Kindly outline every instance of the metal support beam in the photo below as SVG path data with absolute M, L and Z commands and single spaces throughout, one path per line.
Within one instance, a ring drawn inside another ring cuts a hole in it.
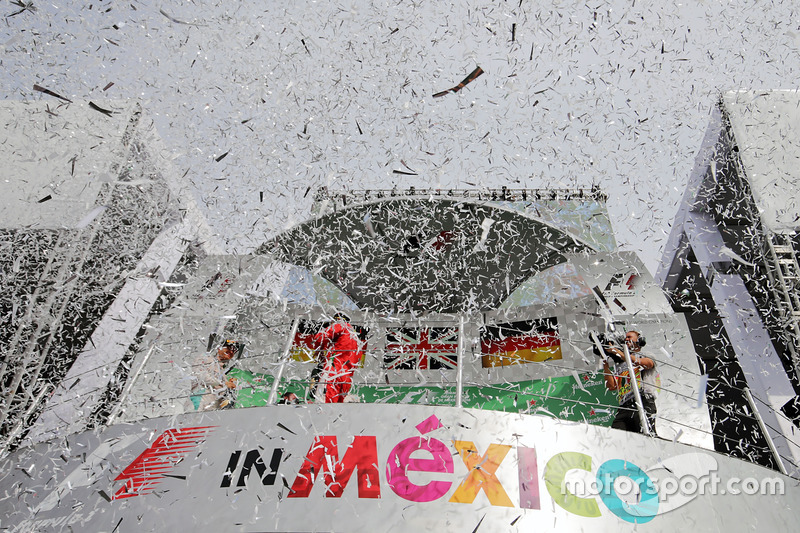
M 462 404 L 463 376 L 464 358 L 464 342 L 465 320 L 463 315 L 459 315 L 458 349 L 457 366 L 456 395 L 455 406 L 461 408 Z
M 90 414 L 100 400 L 119 363 L 123 358 L 149 313 L 154 302 L 162 289 L 157 280 L 147 277 L 144 273 L 157 267 L 167 279 L 176 266 L 187 244 L 186 236 L 188 229 L 185 223 L 180 223 L 165 231 L 156 238 L 139 263 L 137 270 L 141 274 L 128 280 L 118 294 L 63 380 L 57 387 L 39 418 L 32 427 L 26 439 L 28 443 L 39 442 L 60 435 L 72 433 L 83 430 Z
M 623 344 L 623 350 L 633 393 L 638 412 L 643 433 L 649 436 L 652 436 L 652 428 L 650 428 L 644 408 L 639 387 L 639 383 L 636 377 L 629 350 L 627 343 Z
M 708 214 L 691 212 L 683 226 L 688 240 L 706 278 L 712 296 L 750 388 L 756 398 L 764 403 L 763 408 L 756 407 L 767 431 L 781 457 L 788 459 L 795 464 L 800 464 L 800 443 L 795 435 L 795 429 L 791 422 L 780 412 L 780 408 L 795 395 L 794 391 L 753 300 L 739 275 L 716 272 L 713 263 L 731 260 L 724 252 L 727 248 L 715 223 Z
M 288 361 L 289 355 L 299 323 L 300 317 L 295 317 L 280 358 L 279 363 L 278 374 L 274 378 L 273 385 L 268 398 L 267 405 L 274 405 L 277 400 L 277 391 L 284 372 L 285 366 Z
M 751 393 L 748 387 L 745 387 L 744 390 L 746 398 L 752 410 L 762 432 L 766 439 L 771 452 L 776 463 L 782 474 L 788 474 L 784 464 L 784 463 L 764 422 L 755 403 Z
M 147 364 L 156 347 L 152 345 L 143 359 L 142 359 L 135 372 L 129 377 L 128 382 L 123 392 L 119 398 L 116 406 L 111 413 L 106 421 L 106 425 L 109 426 L 113 424 L 116 418 L 120 413 L 131 391 L 136 384 L 139 377 L 143 369 Z

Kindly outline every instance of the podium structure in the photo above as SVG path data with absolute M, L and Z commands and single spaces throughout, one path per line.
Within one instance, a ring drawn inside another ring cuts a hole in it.
M 797 139 L 800 98 L 796 91 L 725 92 L 712 117 L 665 251 L 657 278 L 671 298 L 674 309 L 687 315 L 693 342 L 709 380 L 708 396 L 717 449 L 796 475 L 800 459 L 800 448 L 797 433 L 800 421 L 799 373 L 800 365 L 800 268 L 798 262 L 800 215 L 797 180 L 800 149 Z
M 63 376 L 6 438 L 0 480 L 2 525 L 12 530 L 162 530 L 187 526 L 210 531 L 358 531 L 579 529 L 589 531 L 735 527 L 758 514 L 760 526 L 784 529 L 795 520 L 799 493 L 792 469 L 772 455 L 768 433 L 740 441 L 741 454 L 718 443 L 738 438 L 721 424 L 710 395 L 713 376 L 705 367 L 708 357 L 695 338 L 693 310 L 677 307 L 633 253 L 618 250 L 600 189 L 502 189 L 318 191 L 308 219 L 278 235 L 268 236 L 252 255 L 229 255 L 190 243 L 204 240 L 199 220 L 179 218 L 156 233 L 131 275 L 85 334 L 93 340 L 76 353 Z M 650 436 L 610 428 L 620 406 L 617 394 L 607 389 L 594 337 L 616 343 L 629 330 L 647 339 L 642 352 L 656 362 L 656 373 L 644 383 L 657 399 L 656 427 Z M 363 351 L 344 404 L 325 404 L 322 390 L 331 378 L 325 354 L 311 338 L 339 314 L 347 315 Z M 148 252 L 176 231 L 182 245 L 169 247 L 170 264 L 158 268 L 147 261 Z M 191 206 L 174 184 L 175 205 Z M 82 228 L 94 226 L 86 214 L 77 221 Z M 233 359 L 217 357 L 231 348 Z

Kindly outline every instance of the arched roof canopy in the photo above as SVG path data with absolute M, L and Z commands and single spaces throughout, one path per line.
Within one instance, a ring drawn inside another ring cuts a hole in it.
M 495 309 L 523 282 L 540 271 L 566 261 L 564 253 L 595 252 L 591 246 L 542 221 L 498 204 L 467 199 L 418 197 L 395 197 L 351 205 L 300 224 L 263 245 L 261 251 L 275 253 L 278 259 L 304 267 L 322 276 L 340 288 L 362 309 L 385 313 L 425 312 L 452 313 L 489 311 Z

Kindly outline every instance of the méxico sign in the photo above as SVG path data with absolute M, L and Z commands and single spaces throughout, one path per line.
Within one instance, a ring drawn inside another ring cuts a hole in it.
M 474 504 L 480 492 L 491 506 L 541 510 L 539 463 L 536 448 L 490 443 L 483 452 L 470 440 L 454 440 L 450 444 L 426 435 L 443 427 L 435 414 L 415 426 L 419 435 L 403 439 L 393 447 L 383 462 L 379 460 L 376 435 L 355 435 L 346 444 L 333 435 L 318 435 L 313 438 L 302 463 L 286 493 L 286 498 L 310 498 L 315 484 L 322 485 L 318 497 L 341 498 L 349 483 L 354 483 L 358 499 L 380 499 L 387 489 L 403 500 L 418 503 L 438 501 L 459 504 Z M 596 476 L 591 486 L 595 493 L 587 498 L 574 493 L 588 491 L 579 478 L 566 479 L 571 471 L 594 472 L 592 456 L 584 453 L 564 450 L 546 460 L 543 473 L 544 487 L 555 504 L 571 514 L 591 518 L 609 512 L 625 522 L 645 524 L 661 513 L 683 506 L 699 494 L 698 480 L 708 477 L 718 464 L 711 455 L 696 452 L 688 454 L 703 465 L 702 470 L 676 481 L 683 491 L 675 497 L 675 491 L 660 495 L 655 483 L 659 478 L 631 461 L 620 458 L 606 460 L 596 468 Z M 161 479 L 168 474 L 170 461 L 181 462 L 188 451 L 198 446 L 211 427 L 190 427 L 167 430 L 115 479 L 126 483 L 115 493 L 115 498 L 125 498 L 152 492 Z M 220 488 L 247 487 L 249 482 L 273 487 L 276 483 L 286 449 L 278 446 L 269 450 L 262 447 L 249 450 L 233 450 L 220 477 Z M 497 475 L 498 468 L 507 459 L 513 447 L 516 452 L 516 475 L 502 480 Z M 781 495 L 785 489 L 780 478 L 765 479 L 765 494 Z M 660 469 L 672 472 L 667 463 L 676 468 L 688 455 L 684 454 L 679 458 L 661 460 Z M 518 498 L 513 502 L 503 484 L 512 483 L 518 488 Z M 460 458 L 467 473 L 456 478 L 454 456 Z M 432 478 L 421 482 L 415 473 L 428 474 Z M 685 479 L 693 479 L 695 484 L 687 483 Z M 685 487 L 695 487 L 689 494 Z M 627 483 L 616 483 L 623 478 Z
M 415 406 L 325 406 L 315 408 L 284 406 L 238 410 L 183 417 L 183 424 L 173 424 L 177 419 L 161 420 L 145 435 L 115 434 L 112 427 L 91 453 L 58 472 L 42 472 L 40 488 L 33 470 L 16 478 L 25 520 L 6 522 L 12 530 L 44 529 L 78 525 L 95 530 L 113 530 L 116 524 L 136 524 L 135 530 L 162 529 L 182 524 L 185 516 L 193 516 L 200 530 L 293 531 L 401 531 L 439 525 L 475 528 L 480 522 L 488 530 L 547 526 L 557 520 L 560 525 L 601 531 L 626 525 L 655 532 L 691 522 L 702 527 L 701 508 L 729 505 L 752 512 L 770 505 L 776 507 L 770 518 L 777 520 L 786 512 L 777 504 L 795 487 L 748 464 L 696 449 L 604 428 L 523 415 Z M 735 461 L 740 484 L 734 486 L 728 463 Z

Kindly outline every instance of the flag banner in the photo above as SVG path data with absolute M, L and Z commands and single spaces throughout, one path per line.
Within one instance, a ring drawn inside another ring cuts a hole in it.
M 316 321 L 301 319 L 298 324 L 297 328 L 290 351 L 290 356 L 293 360 L 301 362 L 310 362 L 316 360 L 319 354 L 313 343 L 313 337 L 318 333 L 331 324 L 330 322 Z M 352 325 L 358 335 L 361 345 L 362 351 L 366 352 L 367 348 L 367 336 L 370 329 L 357 325 Z M 363 358 L 358 366 L 363 367 L 364 362 Z
M 392 370 L 443 369 L 455 369 L 458 365 L 458 327 L 431 327 L 415 328 L 402 327 L 387 329 L 384 362 L 385 367 Z
M 618 401 L 615 393 L 606 389 L 603 372 L 582 372 L 574 376 L 566 376 L 490 385 L 464 387 L 462 400 L 464 408 L 543 415 L 565 420 L 583 422 L 603 426 L 610 426 L 616 413 Z M 418 386 L 414 385 L 369 385 L 356 383 L 351 391 L 361 403 L 428 405 L 455 405 L 455 387 Z M 229 375 L 239 379 L 238 395 L 233 407 L 240 408 L 266 405 L 273 382 L 272 376 L 235 369 Z M 278 389 L 278 397 L 288 392 L 294 392 L 300 398 L 305 397 L 308 383 L 300 380 L 285 380 Z
M 562 355 L 556 317 L 485 326 L 481 330 L 481 341 L 482 367 L 487 368 L 563 359 Z
M 313 343 L 313 336 L 321 331 L 326 324 L 321 321 L 314 321 L 302 319 L 299 322 L 290 351 L 290 355 L 293 360 L 304 362 L 313 361 L 315 358 L 315 349 Z
M 489 385 L 472 385 L 463 387 L 462 400 L 463 407 L 485 410 L 543 415 L 564 420 L 583 422 L 608 427 L 613 421 L 618 405 L 615 393 L 606 389 L 603 371 L 578 373 L 573 376 L 565 376 Z M 417 405 L 455 405 L 456 387 L 447 387 L 400 385 L 386 386 L 358 385 L 352 391 L 362 403 L 408 404 Z

